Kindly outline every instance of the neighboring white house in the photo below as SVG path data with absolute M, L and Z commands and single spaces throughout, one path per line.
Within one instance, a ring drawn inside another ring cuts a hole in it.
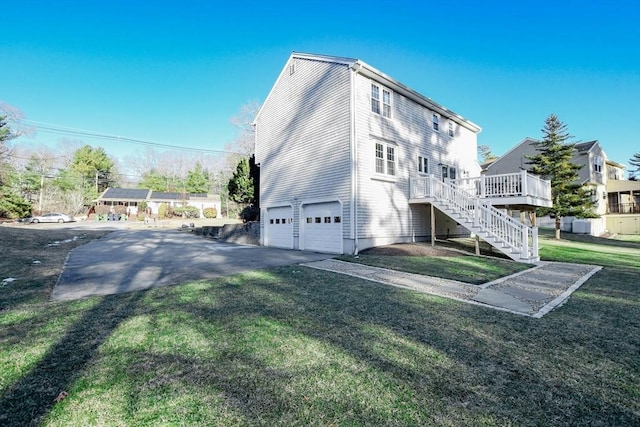
M 624 180 L 624 166 L 609 159 L 598 141 L 594 140 L 575 144 L 575 150 L 571 162 L 581 167 L 578 173 L 578 182 L 591 190 L 591 196 L 594 203 L 593 212 L 602 217 L 598 219 L 575 220 L 567 217 L 563 223 L 563 229 L 576 233 L 598 235 L 608 231 L 629 234 L 635 234 L 640 233 L 640 182 Z M 500 158 L 487 165 L 484 169 L 483 174 L 488 176 L 515 172 L 521 170 L 530 170 L 529 157 L 538 153 L 534 144 L 538 141 L 532 138 L 525 138 Z
M 204 217 L 203 212 L 205 208 L 215 208 L 219 216 L 221 204 L 219 196 L 213 195 L 194 193 L 168 192 L 161 192 L 143 189 L 108 188 L 96 199 L 97 205 L 114 206 L 123 206 L 130 214 L 134 215 L 138 213 L 138 204 L 143 201 L 146 203 L 152 214 L 157 214 L 159 207 L 163 204 L 172 207 L 190 206 L 198 208 L 200 212 L 200 217 Z
M 470 235 L 469 215 L 476 215 L 476 228 L 486 223 L 483 215 L 500 217 L 501 213 L 485 202 L 473 205 L 484 184 L 471 179 L 480 177 L 481 169 L 476 158 L 479 126 L 359 60 L 349 58 L 293 53 L 282 70 L 255 119 L 256 162 L 260 167 L 261 244 L 268 246 L 351 254 L 370 247 L 393 243 L 430 240 L 432 236 Z M 520 186 L 518 191 L 526 191 L 529 176 L 512 174 Z M 531 231 L 518 228 L 517 238 L 531 241 Z M 468 193 L 450 185 L 461 180 L 474 191 Z M 530 260 L 536 257 L 527 247 L 520 258 Z M 488 240 L 497 239 L 493 230 L 488 230 Z M 461 204 L 463 213 L 448 202 Z

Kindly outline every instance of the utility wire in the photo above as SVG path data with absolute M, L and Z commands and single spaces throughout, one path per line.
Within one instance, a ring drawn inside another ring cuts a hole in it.
M 106 134 L 93 131 L 40 122 L 31 120 L 23 119 L 21 121 L 36 128 L 36 130 L 43 132 L 70 136 L 94 138 L 99 139 L 122 142 L 150 146 L 161 148 L 188 151 L 216 154 L 226 153 L 235 154 L 240 154 L 231 151 L 207 149 L 181 146 L 150 141 L 127 137 Z

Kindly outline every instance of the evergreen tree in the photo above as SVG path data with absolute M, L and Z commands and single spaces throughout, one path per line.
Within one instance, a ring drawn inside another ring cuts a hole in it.
M 197 162 L 193 170 L 188 171 L 185 185 L 187 193 L 208 193 L 209 187 L 210 186 L 209 179 L 209 175 L 207 171 L 203 168 L 200 162 Z
M 88 144 L 75 151 L 70 168 L 70 175 L 76 176 L 81 178 L 82 185 L 87 197 L 92 198 L 96 197 L 98 193 L 106 189 L 109 185 L 111 175 L 115 166 L 114 162 L 108 156 L 102 147 L 93 148 Z
M 629 164 L 635 169 L 630 169 L 628 172 L 630 181 L 631 180 L 635 180 L 639 178 L 640 176 L 640 152 L 635 152 L 629 162 Z
M 32 207 L 31 203 L 24 199 L 17 190 L 18 186 L 18 176 L 15 169 L 7 159 L 10 149 L 7 142 L 19 136 L 11 131 L 6 120 L 6 116 L 0 114 L 0 217 L 13 218 L 17 218 L 25 216 L 29 214 Z
M 542 130 L 543 140 L 535 143 L 538 153 L 532 156 L 528 156 L 531 172 L 551 181 L 551 187 L 553 207 L 540 209 L 541 214 L 550 214 L 555 215 L 555 238 L 560 239 L 560 219 L 565 216 L 594 217 L 590 210 L 593 206 L 590 190 L 585 188 L 578 182 L 580 165 L 573 164 L 571 160 L 575 151 L 575 144 L 567 142 L 572 138 L 568 132 L 567 125 L 561 122 L 555 114 L 551 114 L 545 121 L 545 125 Z
M 477 148 L 478 152 L 480 155 L 482 159 L 482 163 L 485 163 L 493 161 L 499 158 L 499 157 L 492 153 L 491 148 L 487 145 L 479 145 Z
M 156 169 L 152 169 L 151 171 L 143 173 L 141 181 L 136 185 L 141 189 L 149 189 L 153 191 L 159 191 L 164 192 L 168 191 L 169 183 L 169 178 L 159 173 Z
M 242 203 L 249 204 L 254 202 L 254 188 L 253 179 L 250 174 L 249 162 L 247 158 L 242 158 L 238 164 L 234 173 L 227 186 L 230 199 L 238 203 Z

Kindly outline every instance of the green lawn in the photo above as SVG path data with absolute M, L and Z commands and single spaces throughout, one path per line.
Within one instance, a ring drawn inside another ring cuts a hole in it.
M 43 245 L 0 258 L 0 276 L 20 279 L 0 286 L 0 342 L 0 425 L 84 426 L 89 425 L 196 425 L 341 426 L 370 425 L 473 426 L 640 426 L 640 245 L 593 241 L 557 243 L 543 236 L 542 258 L 604 265 L 603 269 L 574 293 L 566 304 L 538 320 L 299 266 L 253 272 L 226 278 L 123 295 L 57 303 L 45 301 L 56 279 L 56 265 L 31 264 L 35 258 L 57 253 L 51 263 L 64 261 L 64 252 L 94 236 L 83 236 L 81 240 L 51 248 Z M 0 246 L 15 250 L 22 238 L 0 228 Z M 69 396 L 56 404 L 54 400 L 63 390 Z
M 348 255 L 342 256 L 338 259 L 400 271 L 418 274 L 424 274 L 449 279 L 457 280 L 472 284 L 483 284 L 533 267 L 533 265 L 519 263 L 504 259 L 484 257 L 478 257 L 469 255 L 452 257 L 448 256 L 393 256 L 360 254 L 356 257 Z

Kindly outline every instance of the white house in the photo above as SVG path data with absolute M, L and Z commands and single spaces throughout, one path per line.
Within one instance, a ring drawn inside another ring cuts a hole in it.
M 480 180 L 480 167 L 476 159 L 479 126 L 357 59 L 298 53 L 292 53 L 255 118 L 255 153 L 260 169 L 261 240 L 263 245 L 306 250 L 355 254 L 366 248 L 392 243 L 433 240 L 432 236 L 468 235 L 471 231 L 503 248 L 515 258 L 530 261 L 538 258 L 534 230 L 516 222 L 493 207 L 488 197 L 490 187 Z M 493 192 L 491 196 L 526 197 L 535 187 L 527 174 L 511 174 L 511 194 Z M 547 194 L 543 184 L 542 193 Z
M 198 208 L 200 213 L 200 217 L 204 217 L 204 209 L 209 208 L 214 208 L 220 214 L 221 204 L 219 196 L 200 193 L 162 192 L 143 189 L 108 188 L 96 199 L 97 205 L 102 205 L 114 207 L 121 206 L 134 215 L 138 213 L 138 206 L 140 202 L 144 201 L 153 214 L 157 214 L 161 205 L 164 204 L 170 207 L 176 207 L 189 206 Z

